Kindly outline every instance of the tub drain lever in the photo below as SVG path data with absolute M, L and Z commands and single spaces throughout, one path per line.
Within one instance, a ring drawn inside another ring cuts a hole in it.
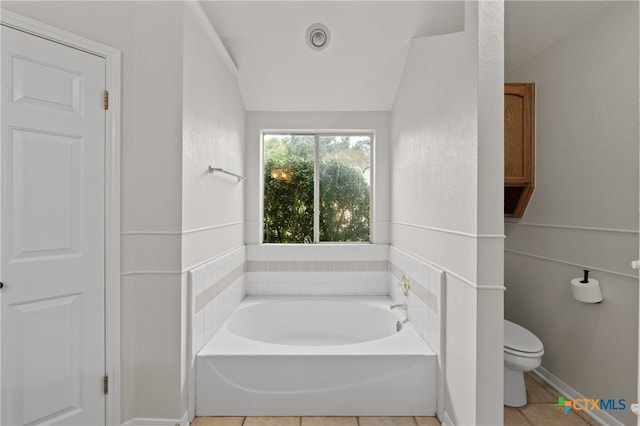
M 408 318 L 400 322 L 399 319 L 396 324 L 396 328 L 397 332 L 400 332 L 402 329 L 403 325 L 409 321 Z

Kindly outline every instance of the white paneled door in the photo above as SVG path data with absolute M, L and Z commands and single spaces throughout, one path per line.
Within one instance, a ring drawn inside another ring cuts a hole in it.
M 96 425 L 105 423 L 105 398 L 103 387 L 105 368 L 105 219 L 104 215 L 105 183 L 105 111 L 103 105 L 105 82 L 105 59 L 100 57 L 7 27 L 2 25 L 1 76 L 1 214 L 0 223 L 2 288 L 0 292 L 1 325 L 0 330 L 0 413 L 2 425 L 62 424 L 67 425 Z

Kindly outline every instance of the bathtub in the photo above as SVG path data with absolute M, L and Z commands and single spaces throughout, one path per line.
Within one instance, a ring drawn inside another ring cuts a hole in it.
M 387 297 L 246 297 L 218 331 L 196 356 L 196 416 L 241 416 L 312 415 L 321 416 L 344 415 L 415 415 L 434 416 L 436 409 L 437 360 L 434 352 L 408 321 L 398 333 L 395 323 L 404 319 L 405 312 L 388 309 L 392 301 Z

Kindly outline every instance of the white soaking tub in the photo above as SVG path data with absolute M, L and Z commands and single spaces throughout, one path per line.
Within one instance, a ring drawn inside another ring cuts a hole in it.
M 436 355 L 408 321 L 400 332 L 396 332 L 396 321 L 404 319 L 405 312 L 388 309 L 392 301 L 387 297 L 249 297 L 245 298 L 220 329 L 196 356 L 196 416 L 232 415 L 242 416 L 265 415 L 434 415 L 436 410 Z

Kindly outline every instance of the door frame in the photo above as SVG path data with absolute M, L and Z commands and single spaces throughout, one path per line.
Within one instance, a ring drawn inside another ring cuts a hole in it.
M 121 139 L 121 51 L 111 47 L 0 8 L 0 24 L 101 57 L 105 59 L 106 87 L 109 93 L 109 106 L 106 111 L 105 130 L 105 307 L 105 373 L 109 378 L 109 388 L 106 397 L 106 425 L 121 425 L 120 395 L 121 391 L 121 366 L 120 351 L 121 347 L 120 324 L 120 295 L 121 291 L 120 274 L 120 165 Z

